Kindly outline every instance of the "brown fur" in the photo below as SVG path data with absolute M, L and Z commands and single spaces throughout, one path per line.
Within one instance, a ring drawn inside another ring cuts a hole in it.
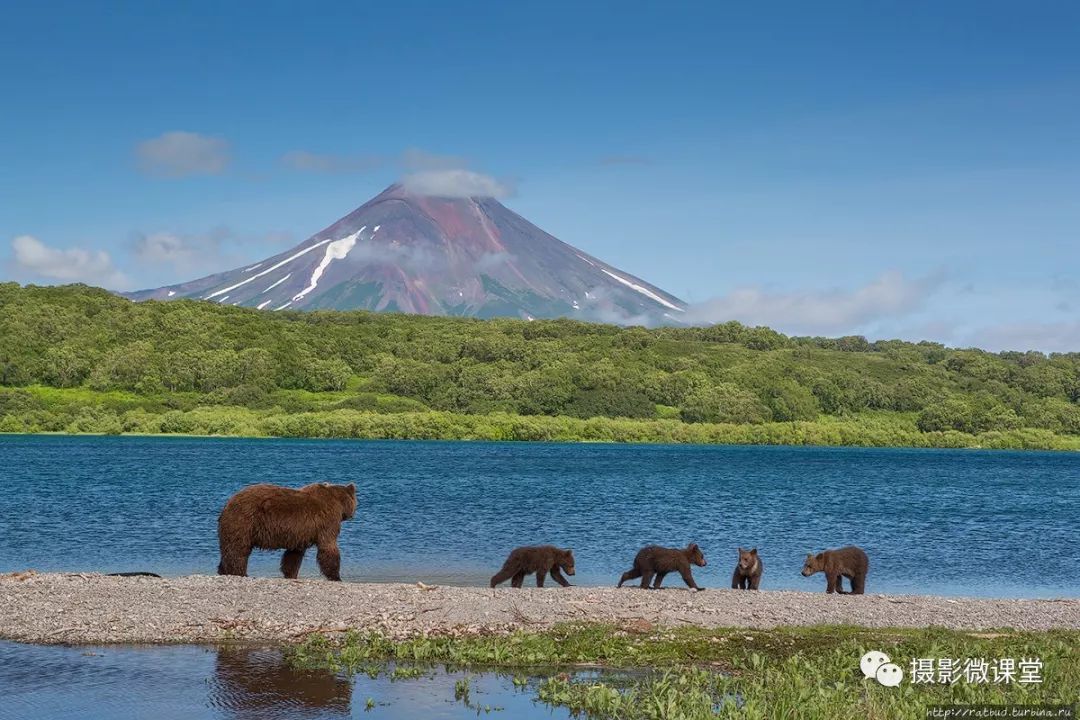
M 745 551 L 742 547 L 738 547 L 739 559 L 734 571 L 731 585 L 732 589 L 743 589 L 758 590 L 763 572 L 763 564 L 755 548 Z
M 512 579 L 512 587 L 521 588 L 526 575 L 535 573 L 537 587 L 543 587 L 546 575 L 550 573 L 553 579 L 564 587 L 571 586 L 559 570 L 571 576 L 575 575 L 575 564 L 572 549 L 561 549 L 551 545 L 518 547 L 512 551 L 500 570 L 490 579 L 490 587 L 495 587 L 508 579 Z
M 253 485 L 239 491 L 228 500 L 219 516 L 218 529 L 221 558 L 218 568 L 218 574 L 246 576 L 249 555 L 253 549 L 282 549 L 286 551 L 281 559 L 281 571 L 286 578 L 297 578 L 306 549 L 314 545 L 318 547 L 317 562 L 324 576 L 333 581 L 340 581 L 340 554 L 337 543 L 341 522 L 353 518 L 357 505 L 355 486 L 318 483 L 295 489 L 266 484 Z
M 827 593 L 853 594 L 864 594 L 865 581 L 869 566 L 868 557 L 862 549 L 854 546 L 848 546 L 837 550 L 828 550 L 816 555 L 808 554 L 801 575 L 808 577 L 818 572 L 824 572 L 827 580 Z M 851 593 L 846 593 L 842 588 L 842 577 L 848 578 L 852 587 Z
M 697 590 L 703 589 L 696 585 L 691 572 L 691 564 L 703 567 L 707 565 L 705 558 L 697 544 L 691 543 L 684 549 L 668 548 L 652 545 L 642 548 L 635 557 L 632 569 L 623 574 L 617 586 L 621 587 L 625 581 L 642 577 L 640 588 L 649 589 L 651 580 L 656 577 L 650 588 L 658 590 L 666 574 L 677 570 L 688 587 Z

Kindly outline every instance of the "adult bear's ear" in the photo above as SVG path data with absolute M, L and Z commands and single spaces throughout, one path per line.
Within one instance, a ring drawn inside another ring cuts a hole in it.
M 750 554 L 755 555 L 757 554 L 757 548 L 754 548 L 750 550 Z
M 354 483 L 349 483 L 347 487 L 348 490 L 351 495 L 355 496 L 356 492 L 356 488 Z
M 689 550 L 695 550 L 699 549 L 697 544 L 695 543 L 691 543 L 688 547 Z
M 740 545 L 738 548 L 738 553 L 741 554 L 745 551 L 744 550 Z

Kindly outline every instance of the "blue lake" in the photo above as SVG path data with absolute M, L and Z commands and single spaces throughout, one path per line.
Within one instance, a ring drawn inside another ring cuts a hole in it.
M 824 577 L 802 578 L 798 571 L 807 552 L 849 544 L 864 546 L 872 562 L 866 591 L 1014 597 L 1080 597 L 1080 453 L 707 446 L 668 446 L 35 436 L 0 436 L 0 570 L 95 571 L 149 570 L 168 575 L 214 572 L 217 564 L 216 517 L 227 497 L 248 483 L 269 482 L 295 486 L 317 481 L 356 482 L 359 498 L 358 516 L 342 528 L 343 577 L 347 580 L 485 584 L 514 545 L 552 543 L 575 548 L 579 584 L 614 584 L 641 545 L 700 543 L 710 564 L 694 573 L 704 587 L 728 587 L 738 545 L 757 546 L 766 566 L 762 589 L 824 590 Z M 250 574 L 276 575 L 279 553 L 255 553 Z M 314 552 L 306 558 L 302 574 L 315 575 Z
M 512 675 L 429 667 L 417 678 L 394 680 L 389 667 L 377 677 L 290 668 L 277 649 L 252 647 L 134 646 L 86 647 L 46 647 L 0 642 L 0 688 L 4 689 L 0 720 L 108 720 L 153 718 L 157 720 L 335 720 L 360 717 L 389 720 L 465 720 L 482 716 L 519 720 L 555 720 L 571 717 L 566 710 L 548 707 L 535 699 L 542 676 L 529 676 L 525 686 L 515 686 Z M 468 679 L 470 692 L 467 698 L 455 698 L 455 682 Z

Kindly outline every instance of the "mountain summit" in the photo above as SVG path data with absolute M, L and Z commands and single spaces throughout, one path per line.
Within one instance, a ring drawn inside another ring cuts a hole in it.
M 179 284 L 127 294 L 134 300 L 190 298 L 268 310 L 321 309 L 392 311 L 433 315 L 538 318 L 566 317 L 621 323 L 651 323 L 677 320 L 686 307 L 681 300 L 650 284 L 556 239 L 490 197 L 447 198 L 416 194 L 394 184 L 367 203 L 294 248 L 255 264 Z

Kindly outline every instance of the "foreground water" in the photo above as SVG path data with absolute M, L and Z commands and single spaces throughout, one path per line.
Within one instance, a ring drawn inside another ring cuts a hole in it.
M 292 670 L 277 649 L 234 647 L 43 647 L 0 642 L 0 687 L 4 688 L 0 718 L 17 720 L 111 720 L 145 718 L 160 720 L 325 720 L 345 718 L 457 720 L 485 715 L 526 720 L 570 717 L 566 712 L 534 702 L 537 678 L 531 678 L 527 686 L 515 687 L 512 676 L 467 672 L 447 672 L 437 668 L 428 669 L 421 678 L 394 681 L 386 672 L 375 679 L 363 674 L 347 676 L 326 671 Z M 455 684 L 468 678 L 469 698 L 455 698 Z
M 728 587 L 737 545 L 758 547 L 766 565 L 762 589 L 823 590 L 824 577 L 802 578 L 799 573 L 805 553 L 851 543 L 865 547 L 872 561 L 867 591 L 1021 597 L 1080 596 L 1080 454 L 1041 452 L 701 446 L 667 446 L 41 436 L 0 436 L 0 570 L 103 571 L 149 570 L 165 574 L 213 573 L 217 564 L 216 517 L 227 497 L 246 484 L 263 481 L 296 486 L 315 481 L 356 482 L 359 495 L 359 515 L 342 528 L 343 576 L 349 580 L 484 584 L 515 545 L 550 542 L 575 548 L 579 584 L 614 584 L 641 544 L 701 544 L 710 566 L 694 570 L 701 586 Z M 255 554 L 251 574 L 275 575 L 278 553 Z M 305 561 L 303 575 L 315 574 L 313 551 Z

